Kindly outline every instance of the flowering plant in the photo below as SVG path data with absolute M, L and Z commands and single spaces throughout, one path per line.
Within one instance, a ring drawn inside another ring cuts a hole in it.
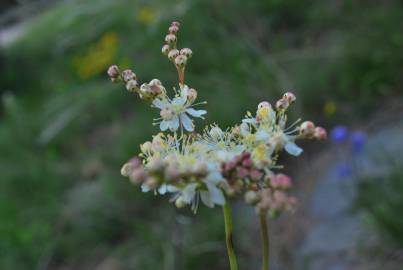
M 256 114 L 247 112 L 245 118 L 231 128 L 223 129 L 216 125 L 209 125 L 200 133 L 195 132 L 194 117 L 203 119 L 208 111 L 195 108 L 207 102 L 196 102 L 198 92 L 185 83 L 185 68 L 192 56 L 192 50 L 188 48 L 178 49 L 177 35 L 180 24 L 174 21 L 169 28 L 162 51 L 177 69 L 179 81 L 178 88 L 174 88 L 173 95 L 169 95 L 160 80 L 154 79 L 149 82 L 139 85 L 137 75 L 131 70 L 121 71 L 115 64 L 108 69 L 108 74 L 112 81 L 124 83 L 129 92 L 137 93 L 141 99 L 149 101 L 153 107 L 160 111 L 160 116 L 154 120 L 154 125 L 158 125 L 161 132 L 155 135 L 152 139 L 140 145 L 141 153 L 123 165 L 121 174 L 129 178 L 132 183 L 140 185 L 144 192 L 150 191 L 160 195 L 171 194 L 171 200 L 179 208 L 189 206 L 196 213 L 200 201 L 208 207 L 223 206 L 227 247 L 231 270 L 238 269 L 237 263 L 232 243 L 232 222 L 229 198 L 243 196 L 246 203 L 255 206 L 261 222 L 263 245 L 263 269 L 268 269 L 268 237 L 266 216 L 277 217 L 280 213 L 294 208 L 296 200 L 287 193 L 292 185 L 290 177 L 276 172 L 283 167 L 277 164 L 278 156 L 283 150 L 294 156 L 299 156 L 303 150 L 294 142 L 299 139 L 326 139 L 326 130 L 308 121 L 303 122 L 299 120 L 287 126 L 287 110 L 296 100 L 295 94 L 288 92 L 272 106 L 267 100 L 258 104 Z

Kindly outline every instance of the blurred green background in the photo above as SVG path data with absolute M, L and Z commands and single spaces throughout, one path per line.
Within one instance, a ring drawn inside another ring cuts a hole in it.
M 187 82 L 198 90 L 200 99 L 208 101 L 208 123 L 216 122 L 222 126 L 233 125 L 249 110 L 253 111 L 260 100 L 274 101 L 285 91 L 295 91 L 299 104 L 292 112 L 294 118 L 300 115 L 328 128 L 338 123 L 364 127 L 375 116 L 403 95 L 403 3 L 397 0 L 381 1 L 257 0 L 253 1 L 151 0 L 72 0 L 67 1 L 23 1 L 20 5 L 12 1 L 1 3 L 0 49 L 0 269 L 211 269 L 227 269 L 220 210 L 201 208 L 197 217 L 186 211 L 176 211 L 166 198 L 143 194 L 119 175 L 120 166 L 139 151 L 138 145 L 158 131 L 151 124 L 155 112 L 121 87 L 110 83 L 105 71 L 112 64 L 133 69 L 143 82 L 158 77 L 167 88 L 177 83 L 175 69 L 160 53 L 167 27 L 173 19 L 182 22 L 179 40 L 181 46 L 192 48 L 194 55 L 187 69 Z M 258 233 L 252 230 L 249 235 L 242 235 L 238 241 L 242 269 L 259 268 L 259 245 L 253 243 Z M 22 9 L 41 2 L 41 9 L 26 16 L 7 17 L 9 12 Z M 326 144 L 306 144 L 312 156 Z M 250 225 L 241 218 L 238 222 L 238 231 Z M 399 241 L 402 246 L 403 233 L 400 229 Z

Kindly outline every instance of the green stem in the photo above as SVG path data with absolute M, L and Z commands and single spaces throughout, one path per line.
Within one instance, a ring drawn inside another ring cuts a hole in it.
M 266 214 L 260 214 L 260 224 L 261 228 L 262 248 L 262 258 L 263 256 L 262 269 L 265 270 L 269 270 L 269 238 L 267 222 Z
M 230 204 L 229 203 L 227 199 L 226 202 L 224 206 L 223 207 L 224 220 L 225 226 L 225 233 L 227 250 L 230 266 L 230 270 L 238 270 L 238 266 L 236 257 L 232 238 L 233 232 L 232 217 Z

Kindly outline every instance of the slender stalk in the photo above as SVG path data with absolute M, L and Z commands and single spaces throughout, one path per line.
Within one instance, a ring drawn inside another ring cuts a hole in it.
M 259 215 L 260 219 L 261 234 L 262 242 L 262 259 L 263 257 L 262 266 L 262 270 L 269 270 L 269 236 L 268 231 L 267 218 L 265 213 Z
M 232 217 L 230 204 L 229 203 L 227 199 L 226 202 L 224 206 L 223 207 L 224 220 L 225 226 L 225 233 L 227 250 L 230 266 L 230 270 L 238 270 L 238 266 L 236 257 L 234 249 L 233 240 L 232 238 L 233 232 Z

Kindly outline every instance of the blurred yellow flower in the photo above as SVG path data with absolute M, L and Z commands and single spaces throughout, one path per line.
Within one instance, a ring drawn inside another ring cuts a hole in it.
M 78 76 L 82 79 L 88 79 L 92 77 L 105 71 L 110 63 L 114 61 L 114 57 L 116 54 L 118 43 L 118 38 L 116 33 L 111 32 L 107 32 L 93 45 L 88 48 L 87 52 L 83 55 L 78 55 L 73 58 L 73 66 Z
M 136 16 L 138 21 L 147 25 L 152 23 L 155 21 L 156 15 L 156 14 L 153 9 L 152 9 L 148 6 L 144 6 L 137 12 Z
M 335 114 L 337 109 L 336 105 L 333 101 L 329 101 L 325 103 L 323 110 L 325 115 L 327 116 L 331 116 Z

